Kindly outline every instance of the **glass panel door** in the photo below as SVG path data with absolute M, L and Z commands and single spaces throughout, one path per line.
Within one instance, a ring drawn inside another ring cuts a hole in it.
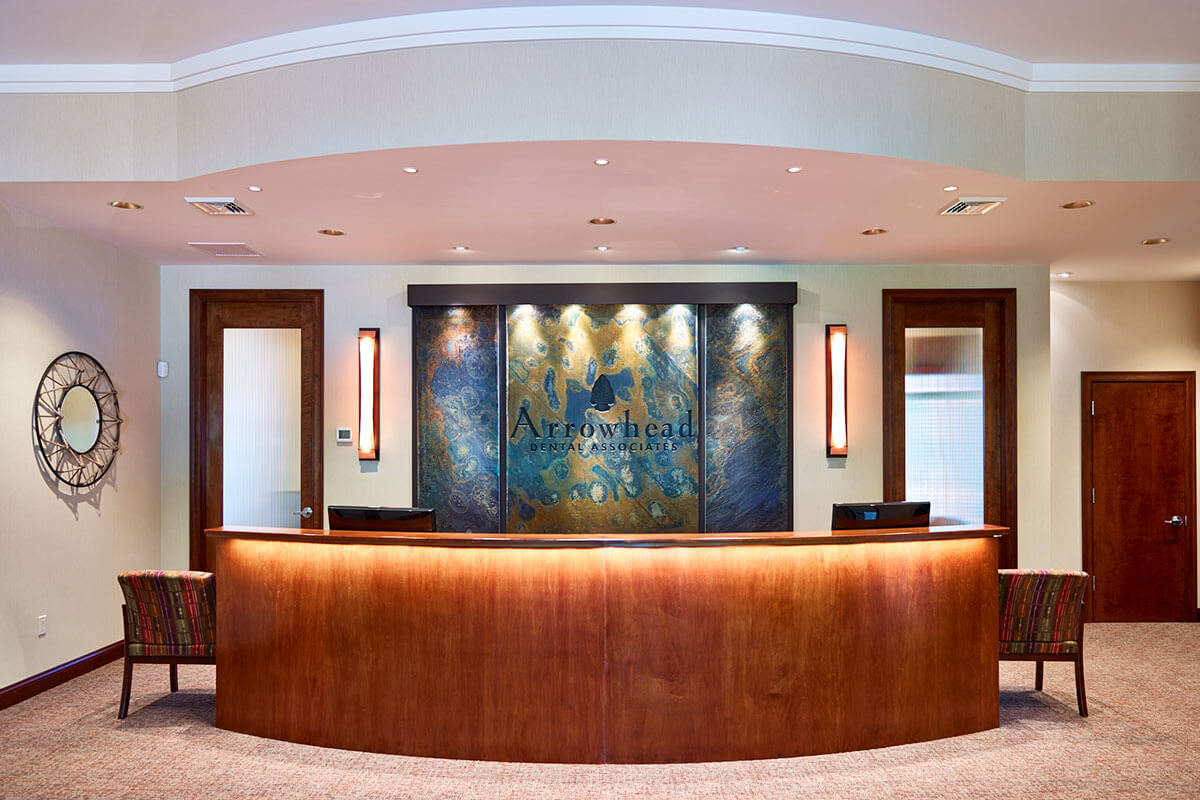
M 984 419 L 983 328 L 906 328 L 904 332 L 905 360 L 904 387 L 905 460 L 905 491 L 907 500 L 929 500 L 931 504 L 931 524 L 979 524 L 985 522 L 984 493 Z
M 223 382 L 223 526 L 298 527 L 300 506 L 301 356 L 301 330 L 297 328 L 225 328 L 224 333 Z

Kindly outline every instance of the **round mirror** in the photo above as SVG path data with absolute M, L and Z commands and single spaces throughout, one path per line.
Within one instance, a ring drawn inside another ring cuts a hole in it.
M 93 393 L 86 386 L 76 385 L 65 393 L 59 410 L 61 435 L 66 444 L 77 453 L 85 453 L 91 450 L 95 445 L 100 433 L 100 408 Z
M 108 470 L 118 452 L 121 423 L 116 390 L 107 372 L 94 358 L 82 352 L 70 351 L 56 358 L 46 369 L 34 398 L 33 423 L 38 449 L 46 465 L 59 481 L 76 488 L 85 488 L 98 483 Z

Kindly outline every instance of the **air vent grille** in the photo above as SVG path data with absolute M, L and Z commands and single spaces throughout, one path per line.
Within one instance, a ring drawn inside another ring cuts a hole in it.
M 235 197 L 184 197 L 185 201 L 207 214 L 212 215 L 222 215 L 245 216 L 254 215 L 253 211 L 237 203 Z
M 1007 200 L 1007 197 L 960 197 L 938 213 L 942 215 L 952 215 L 961 216 L 986 214 Z
M 189 245 L 210 256 L 217 257 L 261 257 L 262 254 L 249 247 L 245 243 L 235 242 L 188 242 Z

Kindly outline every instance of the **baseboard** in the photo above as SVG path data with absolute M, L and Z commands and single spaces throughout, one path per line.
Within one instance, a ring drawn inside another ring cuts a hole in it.
M 50 669 L 19 682 L 0 689 L 0 709 L 5 709 L 122 657 L 124 641 L 118 641 L 73 660 Z

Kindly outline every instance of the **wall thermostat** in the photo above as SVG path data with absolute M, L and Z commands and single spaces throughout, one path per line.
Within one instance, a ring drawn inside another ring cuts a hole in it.
M 348 427 L 338 427 L 336 430 L 336 444 L 352 444 L 352 429 Z

